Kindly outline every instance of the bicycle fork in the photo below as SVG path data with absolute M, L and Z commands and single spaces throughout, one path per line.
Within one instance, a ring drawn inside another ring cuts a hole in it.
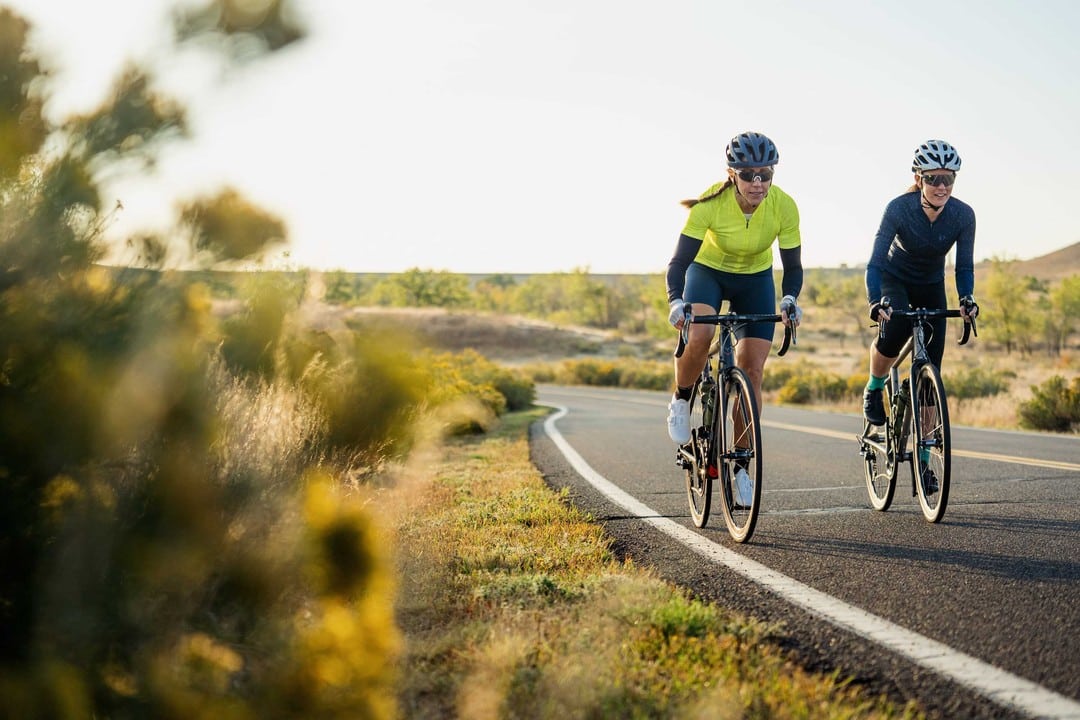
M 898 462 L 910 459 L 910 454 L 904 450 L 908 430 L 907 423 L 907 418 L 909 411 L 910 380 L 906 378 L 899 385 L 899 389 L 896 394 L 891 409 L 892 415 L 891 426 Z

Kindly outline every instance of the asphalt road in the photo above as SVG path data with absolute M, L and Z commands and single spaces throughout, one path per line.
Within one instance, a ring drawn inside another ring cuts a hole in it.
M 667 393 L 541 385 L 537 399 L 560 410 L 530 433 L 533 461 L 554 488 L 569 488 L 572 500 L 605 525 L 619 553 L 656 568 L 661 575 L 707 599 L 780 626 L 775 638 L 811 670 L 832 671 L 901 702 L 914 698 L 931 716 L 954 718 L 1080 718 L 1080 437 L 953 427 L 953 481 L 946 515 L 939 524 L 926 523 L 903 481 L 888 512 L 876 512 L 869 506 L 855 434 L 862 430 L 860 417 L 768 405 L 763 412 L 764 506 L 750 544 L 731 542 L 717 508 L 704 529 L 695 528 L 690 520 L 682 471 L 674 465 L 674 447 L 665 432 Z

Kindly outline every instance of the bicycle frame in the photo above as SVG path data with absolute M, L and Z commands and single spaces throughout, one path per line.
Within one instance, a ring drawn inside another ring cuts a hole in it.
M 761 448 L 758 399 L 747 374 L 735 364 L 736 328 L 751 322 L 780 322 L 781 315 L 763 314 L 738 315 L 734 314 L 692 316 L 688 304 L 684 310 L 684 322 L 675 356 L 680 357 L 686 348 L 691 323 L 718 325 L 720 333 L 708 350 L 703 369 L 695 383 L 690 402 L 692 421 L 691 440 L 679 448 L 676 454 L 676 464 L 687 472 L 687 489 L 692 518 L 696 526 L 704 528 L 710 511 L 713 479 L 720 480 L 723 513 L 730 535 L 738 542 L 746 542 L 753 532 L 760 504 Z M 794 328 L 785 325 L 784 342 L 778 354 L 784 355 L 794 340 Z
M 938 368 L 929 358 L 925 331 L 931 319 L 961 317 L 960 310 L 930 310 L 919 308 L 911 310 L 893 310 L 891 316 L 911 319 L 912 334 L 891 364 L 886 385 L 889 402 L 885 425 L 880 431 L 867 421 L 859 438 L 867 486 L 872 506 L 879 511 L 887 510 L 892 501 L 900 462 L 910 462 L 912 495 L 916 497 L 928 522 L 939 522 L 946 507 L 949 487 L 951 444 L 946 397 Z M 975 328 L 974 320 L 965 323 L 959 344 L 966 344 Z M 901 378 L 901 367 L 911 357 L 907 377 Z M 884 333 L 884 323 L 880 323 L 878 333 Z M 913 440 L 909 449 L 909 437 Z

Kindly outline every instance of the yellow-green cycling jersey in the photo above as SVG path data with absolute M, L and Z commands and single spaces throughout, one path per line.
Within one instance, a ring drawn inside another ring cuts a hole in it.
M 723 271 L 745 274 L 754 273 L 770 268 L 773 262 L 772 243 L 777 239 L 782 250 L 801 246 L 799 215 L 795 200 L 774 185 L 752 215 L 748 219 L 738 204 L 735 192 L 731 188 L 717 196 L 693 206 L 682 234 L 703 241 L 695 262 Z M 719 189 L 718 183 L 701 195 L 707 197 Z

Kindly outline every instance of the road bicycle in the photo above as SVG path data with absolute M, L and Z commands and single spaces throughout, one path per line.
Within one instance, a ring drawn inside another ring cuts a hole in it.
M 929 359 L 927 347 L 931 319 L 962 317 L 959 309 L 892 309 L 890 318 L 909 318 L 912 324 L 912 334 L 891 366 L 883 395 L 887 422 L 881 427 L 865 421 L 859 440 L 866 484 L 872 508 L 886 512 L 893 500 L 901 463 L 910 462 L 912 496 L 917 497 L 924 519 L 934 524 L 942 519 L 948 502 L 951 474 L 951 443 L 947 399 L 939 368 Z M 973 318 L 965 323 L 958 344 L 965 345 L 972 333 L 978 336 Z M 901 379 L 900 368 L 909 356 L 911 360 L 908 376 Z M 880 322 L 879 337 L 884 333 L 885 322 Z
M 675 354 L 679 358 L 685 349 L 692 323 L 718 325 L 720 332 L 710 348 L 704 368 L 695 382 L 689 403 L 691 438 L 676 451 L 676 465 L 685 471 L 687 493 L 694 526 L 704 527 L 709 519 L 714 481 L 718 481 L 723 515 L 730 535 L 736 542 L 743 543 L 749 540 L 755 528 L 761 502 L 762 452 L 759 412 L 752 385 L 746 373 L 734 364 L 734 347 L 737 343 L 736 329 L 744 325 L 756 322 L 782 322 L 779 314 L 740 314 L 692 315 L 691 304 L 684 306 L 684 320 Z M 783 343 L 777 354 L 783 356 L 795 341 L 795 326 L 785 326 Z M 736 486 L 739 473 L 744 474 L 742 493 Z

